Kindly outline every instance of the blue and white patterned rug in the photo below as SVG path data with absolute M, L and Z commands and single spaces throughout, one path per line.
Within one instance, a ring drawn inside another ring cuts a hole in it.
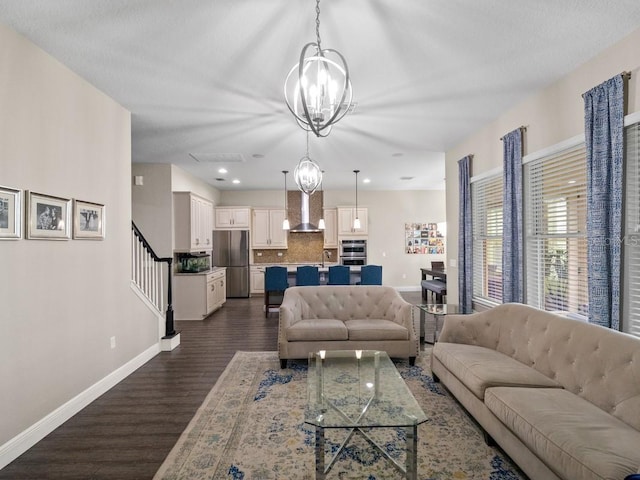
M 303 423 L 306 398 L 307 361 L 289 362 L 289 368 L 281 370 L 276 352 L 237 352 L 157 473 L 153 480 L 187 479 L 192 480 L 217 479 L 250 480 L 301 480 L 314 478 L 314 428 Z M 500 451 L 485 444 L 481 432 L 444 388 L 433 382 L 429 369 L 429 352 L 423 352 L 413 368 L 403 361 L 395 364 L 417 400 L 429 418 L 418 430 L 418 478 L 422 480 L 522 480 L 526 478 Z M 360 435 L 355 435 L 326 478 L 372 480 L 403 478 L 380 453 L 375 451 Z M 375 433 L 377 442 L 385 447 L 391 456 L 404 464 L 403 431 L 393 429 L 377 429 Z M 326 448 L 336 451 L 346 435 L 346 430 L 332 430 L 326 434 Z

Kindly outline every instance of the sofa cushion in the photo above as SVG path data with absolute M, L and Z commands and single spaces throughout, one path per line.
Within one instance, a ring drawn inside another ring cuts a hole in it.
M 473 345 L 436 342 L 431 353 L 454 375 L 482 401 L 487 388 L 501 386 L 561 387 L 556 381 L 506 355 L 491 349 Z
M 314 341 L 337 340 L 348 340 L 348 330 L 343 321 L 332 319 L 307 319 L 299 321 L 286 329 L 287 341 Z
M 622 479 L 627 475 L 635 472 L 640 464 L 640 432 L 589 402 L 563 389 L 497 387 L 485 390 L 485 403 L 492 413 L 543 461 L 562 478 L 586 480 L 597 479 Z
M 355 319 L 353 320 L 348 320 L 344 322 L 348 331 L 348 336 L 349 340 L 362 341 L 391 340 L 409 340 L 409 333 L 407 328 L 392 321 L 377 319 Z

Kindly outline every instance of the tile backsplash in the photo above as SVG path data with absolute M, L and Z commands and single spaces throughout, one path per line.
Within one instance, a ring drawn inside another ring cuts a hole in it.
M 280 250 L 264 249 L 254 249 L 254 264 L 267 263 L 322 263 L 324 236 L 323 232 L 305 233 L 296 233 L 290 232 L 288 235 L 288 248 Z M 334 263 L 339 261 L 337 249 L 327 249 L 330 254 L 330 258 L 325 258 L 325 263 Z M 282 252 L 282 256 L 277 255 Z M 258 256 L 259 251 L 262 255 Z

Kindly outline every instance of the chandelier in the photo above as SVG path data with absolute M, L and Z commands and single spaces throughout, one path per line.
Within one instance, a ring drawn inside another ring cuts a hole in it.
M 294 178 L 297 185 L 300 190 L 308 195 L 312 195 L 320 185 L 322 181 L 323 173 L 318 164 L 309 157 L 309 136 L 307 131 L 306 148 L 306 153 L 299 161 L 294 171 Z
M 348 68 L 344 57 L 337 51 L 333 49 L 322 49 L 319 30 L 320 26 L 320 0 L 316 0 L 316 43 L 307 43 L 302 49 L 298 64 L 293 66 L 286 78 L 284 86 L 284 92 L 286 104 L 300 126 L 307 131 L 311 131 L 317 136 L 325 137 L 330 133 L 332 125 L 342 119 L 348 111 L 352 101 L 352 88 Z

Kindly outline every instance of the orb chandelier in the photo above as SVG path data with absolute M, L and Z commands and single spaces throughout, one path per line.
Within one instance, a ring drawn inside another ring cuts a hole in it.
M 296 119 L 297 123 L 304 129 L 312 132 L 319 137 L 325 137 L 330 133 L 332 125 L 342 119 L 348 111 L 352 101 L 352 89 L 348 67 L 344 58 L 339 52 L 333 49 L 322 49 L 319 30 L 320 26 L 320 0 L 316 0 L 316 42 L 307 43 L 302 49 L 298 63 L 293 66 L 286 78 L 284 86 L 284 93 L 287 106 Z
M 309 157 L 309 142 L 308 133 L 307 131 L 306 153 L 299 161 L 294 171 L 294 178 L 297 185 L 300 190 L 308 195 L 312 195 L 316 190 L 322 181 L 323 173 L 318 164 Z

